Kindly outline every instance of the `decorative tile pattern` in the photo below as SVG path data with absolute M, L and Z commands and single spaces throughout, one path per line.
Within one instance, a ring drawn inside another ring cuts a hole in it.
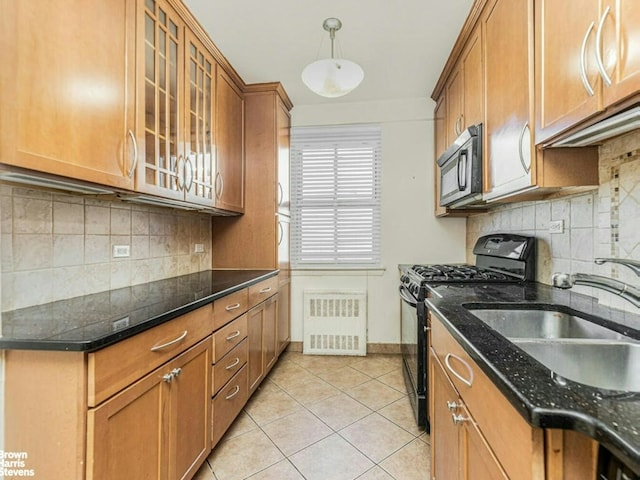
M 2 312 L 38 304 L 210 269 L 211 263 L 211 221 L 208 215 L 72 195 L 68 195 L 1 184 L 0 189 L 0 240 L 2 284 L 0 303 Z M 112 258 L 112 245 L 130 245 L 130 258 Z M 193 246 L 196 242 L 204 244 L 205 252 L 195 254 Z
M 195 476 L 196 480 L 244 479 L 261 480 L 403 480 L 408 479 L 429 480 L 430 440 L 428 434 L 416 426 L 407 393 L 392 389 L 383 382 L 397 386 L 401 377 L 399 355 L 373 355 L 364 357 L 310 356 L 295 352 L 286 352 Z M 356 388 L 336 379 L 343 375 L 352 378 L 352 371 L 362 375 L 379 386 L 395 392 L 400 398 L 376 411 L 360 402 L 352 393 Z M 304 378 L 308 386 L 332 377 L 338 391 L 335 395 L 308 403 L 299 402 L 295 397 L 299 390 L 293 380 L 297 377 Z
M 544 201 L 516 203 L 498 207 L 487 213 L 472 216 L 467 219 L 467 262 L 474 263 L 472 248 L 477 236 L 500 231 L 535 235 L 537 239 L 538 260 L 537 269 L 537 280 L 550 285 L 552 273 L 558 271 L 573 273 L 592 273 L 619 279 L 627 283 L 638 285 L 638 279 L 628 269 L 612 264 L 598 266 L 593 263 L 593 258 L 602 257 L 640 259 L 640 137 L 640 133 L 635 132 L 609 141 L 600 147 L 599 166 L 600 184 L 596 191 Z M 629 303 L 613 295 L 598 289 L 575 287 L 576 291 L 598 297 L 601 303 L 624 310 L 637 312 L 638 310 Z M 549 233 L 549 222 L 553 220 L 564 220 L 564 233 Z M 529 216 L 535 216 L 535 221 L 530 220 Z

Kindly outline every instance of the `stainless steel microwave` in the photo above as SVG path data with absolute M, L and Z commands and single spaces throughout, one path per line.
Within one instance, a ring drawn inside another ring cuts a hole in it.
M 482 199 L 482 123 L 467 128 L 441 156 L 437 161 L 440 174 L 440 205 L 452 208 L 467 208 L 471 206 L 478 206 L 483 204 Z

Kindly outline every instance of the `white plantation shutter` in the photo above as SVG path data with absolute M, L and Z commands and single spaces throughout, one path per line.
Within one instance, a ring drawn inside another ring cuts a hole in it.
M 292 214 L 291 261 L 294 267 L 305 268 L 348 267 L 376 267 L 380 265 L 381 155 L 381 130 L 379 126 L 364 125 L 333 127 L 292 127 L 291 148 Z

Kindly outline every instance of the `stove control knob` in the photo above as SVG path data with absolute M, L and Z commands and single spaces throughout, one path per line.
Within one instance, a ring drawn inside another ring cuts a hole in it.
M 419 288 L 417 285 L 413 284 L 410 289 L 413 294 L 416 295 L 418 294 Z

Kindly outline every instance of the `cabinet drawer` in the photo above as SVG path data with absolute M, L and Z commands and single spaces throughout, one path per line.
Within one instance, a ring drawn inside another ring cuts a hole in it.
M 453 383 L 466 407 L 477 423 L 478 427 L 511 479 L 528 478 L 526 474 L 531 475 L 531 471 L 522 468 L 522 465 L 535 465 L 534 453 L 542 444 L 542 430 L 531 427 L 521 416 L 448 331 L 437 316 L 432 315 L 431 330 L 432 346 L 447 375 Z
M 248 289 L 246 288 L 239 291 L 214 301 L 213 305 L 214 329 L 218 329 L 248 310 Z
M 88 405 L 93 407 L 191 346 L 212 333 L 212 309 L 210 305 L 193 311 L 146 331 L 88 355 Z
M 220 329 L 213 334 L 213 362 L 216 363 L 221 359 L 232 349 L 242 341 L 247 335 L 247 315 L 245 314 Z
M 213 377 L 213 394 L 215 395 L 220 389 L 224 385 L 228 382 L 230 378 L 246 364 L 248 356 L 248 343 L 246 338 L 235 347 L 216 363 L 213 367 L 212 373 Z
M 212 447 L 218 442 L 246 403 L 248 396 L 247 366 L 245 365 L 218 393 L 212 400 L 213 404 Z
M 277 293 L 278 289 L 278 277 L 274 276 L 250 287 L 249 288 L 249 309 L 265 300 L 276 293 Z

